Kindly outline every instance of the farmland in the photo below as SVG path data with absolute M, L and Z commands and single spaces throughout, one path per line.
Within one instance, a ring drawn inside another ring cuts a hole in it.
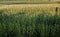
M 0 1 L 0 4 L 60 4 L 60 1 L 50 1 L 48 0 L 48 1 L 36 0 L 30 0 L 32 1 L 28 0 L 23 1 L 25 0 L 21 1 Z
M 12 5 L 0 5 L 0 37 L 59 37 L 60 35 L 59 36 L 60 32 L 60 4 L 16 4 Z M 57 11 L 56 9 L 57 7 Z

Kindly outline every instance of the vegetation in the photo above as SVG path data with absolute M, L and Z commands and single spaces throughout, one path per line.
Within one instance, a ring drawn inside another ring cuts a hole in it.
M 47 8 L 49 9 L 45 8 L 37 8 L 39 7 L 35 8 L 20 8 L 14 7 L 16 8 L 12 7 L 14 8 L 2 9 L 0 9 L 0 37 L 59 37 L 60 35 L 59 36 L 60 32 L 60 13 L 59 15 L 60 9 L 57 11 L 56 10 L 55 8 L 49 8 L 51 9 Z M 57 12 L 57 14 L 55 13 Z
M 60 4 L 60 1 L 54 1 L 46 0 L 48 1 L 40 0 L 4 0 L 2 1 L 0 0 L 0 4 Z

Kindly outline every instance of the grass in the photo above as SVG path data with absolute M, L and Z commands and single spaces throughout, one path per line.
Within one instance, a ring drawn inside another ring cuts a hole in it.
M 0 11 L 0 37 L 56 37 L 60 36 L 59 33 L 60 35 L 60 14 L 57 13 L 60 13 L 60 7 L 59 9 L 58 7 L 59 10 L 58 10 L 56 15 L 56 11 L 55 7 L 50 8 L 52 7 L 27 7 L 29 6 L 25 7 L 19 7 L 21 6 L 17 7 L 13 7 L 15 6 L 8 8 L 1 8 Z
M 60 2 L 58 1 L 0 1 L 0 4 L 59 4 Z

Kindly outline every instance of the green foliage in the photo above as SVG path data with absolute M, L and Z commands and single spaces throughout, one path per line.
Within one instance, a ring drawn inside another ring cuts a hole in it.
M 42 14 L 38 13 L 40 14 L 36 14 L 36 16 L 31 15 L 33 16 L 32 17 L 27 13 L 30 12 L 26 10 L 21 13 L 22 12 L 17 11 L 16 14 L 12 14 L 8 15 L 9 14 L 4 14 L 3 10 L 1 11 L 0 9 L 0 14 L 1 12 L 0 17 L 0 37 L 55 37 L 56 35 L 56 37 L 60 36 L 59 33 L 60 35 L 60 17 L 58 16 L 55 17 L 55 16 L 48 14 L 48 16 L 46 12 L 48 11 L 44 12 L 46 11 L 42 11 Z M 5 12 L 10 12 L 8 10 Z M 14 11 L 13 10 L 13 12 L 14 12 Z M 33 10 L 33 12 L 34 12 L 34 11 Z M 2 14 L 2 12 L 3 12 L 3 13 Z M 17 12 L 18 12 L 18 13 L 17 14 Z M 32 14 L 32 13 L 31 12 L 31 14 Z

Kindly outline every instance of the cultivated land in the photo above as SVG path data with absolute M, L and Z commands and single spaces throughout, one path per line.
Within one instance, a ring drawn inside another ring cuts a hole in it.
M 14 11 L 14 12 L 10 12 L 12 13 L 19 13 L 17 12 L 16 12 L 14 10 L 18 11 L 21 10 L 21 11 L 26 9 L 26 11 L 30 10 L 33 11 L 34 10 L 39 11 L 37 9 L 41 10 L 39 9 L 42 8 L 45 12 L 45 10 L 50 11 L 52 10 L 50 9 L 54 9 L 55 12 L 56 8 L 57 6 L 59 10 L 60 8 L 60 4 L 15 4 L 13 5 L 0 5 L 0 9 L 4 9 L 2 10 L 6 9 L 7 11 L 12 10 Z M 4 13 L 10 13 L 9 11 Z M 54 13 L 54 12 L 50 12 L 53 13 Z M 47 11 L 46 13 L 48 13 Z M 38 13 L 38 12 L 37 11 L 37 13 Z
M 60 1 L 48 1 L 50 0 L 46 1 L 36 0 L 30 0 L 32 1 L 27 0 L 23 1 L 25 0 L 21 1 L 0 1 L 0 4 L 60 4 Z
M 13 4 L 9 5 L 3 4 L 5 5 L 1 4 L 0 7 L 0 37 L 56 37 L 60 36 L 60 4 Z
M 0 5 L 0 9 L 3 8 L 7 8 L 5 9 L 9 8 L 8 9 L 13 7 L 18 8 L 22 8 L 27 7 L 25 8 L 29 7 L 33 7 L 31 8 L 35 7 L 39 7 L 37 8 L 42 7 L 60 7 L 60 4 L 15 4 L 11 5 Z

